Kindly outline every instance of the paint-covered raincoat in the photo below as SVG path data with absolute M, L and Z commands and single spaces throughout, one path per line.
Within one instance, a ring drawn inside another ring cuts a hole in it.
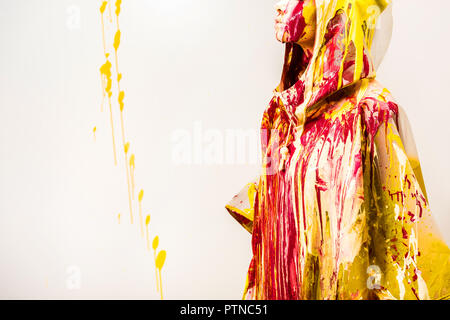
M 375 80 L 375 72 L 370 52 L 374 29 L 370 27 L 374 22 L 373 9 L 384 10 L 389 2 L 382 0 L 316 0 L 317 28 L 314 49 L 311 57 L 303 57 L 298 45 L 287 44 L 284 73 L 288 78 L 295 61 L 304 61 L 304 72 L 284 90 L 276 89 L 273 97 L 263 115 L 261 137 L 263 156 L 262 173 L 258 180 L 249 184 L 225 206 L 228 211 L 252 236 L 253 257 L 250 264 L 243 299 L 446 299 L 450 293 L 450 251 L 433 223 L 417 154 L 406 117 L 389 92 Z

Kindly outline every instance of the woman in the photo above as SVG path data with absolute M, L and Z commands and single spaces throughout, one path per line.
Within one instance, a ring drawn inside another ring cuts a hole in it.
M 445 299 L 450 293 L 450 251 L 440 236 L 431 216 L 419 163 L 406 118 L 387 89 L 375 81 L 375 69 L 371 51 L 377 16 L 390 4 L 384 0 L 291 0 L 282 2 L 277 6 L 276 38 L 286 44 L 285 63 L 280 84 L 264 113 L 261 128 L 263 156 L 262 174 L 256 183 L 251 183 L 227 205 L 228 212 L 252 234 L 253 257 L 249 269 L 243 299 Z

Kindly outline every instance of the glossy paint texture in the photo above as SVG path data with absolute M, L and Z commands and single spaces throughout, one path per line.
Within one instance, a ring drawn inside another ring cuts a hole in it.
M 314 40 L 316 14 L 314 0 L 298 1 L 289 1 L 285 0 L 280 2 L 276 5 L 277 15 L 275 21 L 276 38 L 282 42 L 307 43 Z
M 243 299 L 447 299 L 450 293 L 450 250 L 442 239 L 431 215 L 419 162 L 415 149 L 407 120 L 389 91 L 376 81 L 370 50 L 376 19 L 372 14 L 382 12 L 389 3 L 385 1 L 367 0 L 316 0 L 316 33 L 313 50 L 310 57 L 297 44 L 287 43 L 282 81 L 264 113 L 261 128 L 263 159 L 261 177 L 246 186 L 225 208 L 252 236 L 253 257 L 249 267 Z

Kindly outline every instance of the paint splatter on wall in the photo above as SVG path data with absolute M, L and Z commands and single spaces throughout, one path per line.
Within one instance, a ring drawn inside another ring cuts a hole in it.
M 119 23 L 122 1 L 105 0 L 100 2 L 100 13 L 102 29 L 102 38 L 103 52 L 105 60 L 100 69 L 102 92 L 101 112 L 104 112 L 104 105 L 106 104 L 109 112 L 108 117 L 108 125 L 111 131 L 112 150 L 114 163 L 118 166 L 119 161 L 119 156 L 123 159 L 124 173 L 126 175 L 128 207 L 130 223 L 134 225 L 134 220 L 133 206 L 136 200 L 135 193 L 136 189 L 135 180 L 135 168 L 136 158 L 135 154 L 130 154 L 131 149 L 131 145 L 126 135 L 126 124 L 124 120 L 125 106 L 125 92 L 121 87 L 121 82 L 123 75 L 120 70 L 118 54 L 122 36 Z M 166 258 L 166 250 L 159 250 L 159 236 L 155 235 L 152 244 L 154 265 L 156 278 L 156 288 L 162 300 L 163 297 L 162 270 L 164 266 Z M 144 191 L 142 188 L 137 196 L 139 212 L 138 222 L 140 235 L 145 240 L 148 253 L 151 253 L 149 238 L 152 230 L 150 223 L 150 215 L 146 216 L 144 227 L 143 212 L 145 208 L 144 199 Z M 123 148 L 117 148 L 115 123 L 116 117 L 119 117 L 118 122 L 120 122 L 120 143 Z M 120 212 L 117 216 L 119 225 L 122 221 L 122 215 Z M 96 125 L 93 130 L 94 139 L 98 128 Z M 114 35 L 109 39 L 108 34 Z

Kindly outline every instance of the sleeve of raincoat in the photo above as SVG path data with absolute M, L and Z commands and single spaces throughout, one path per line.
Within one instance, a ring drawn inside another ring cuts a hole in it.
M 408 120 L 404 111 L 400 107 L 397 120 L 392 117 L 379 127 L 374 140 L 374 150 L 372 177 L 372 189 L 375 208 L 371 212 L 371 241 L 372 257 L 371 261 L 381 272 L 380 286 L 376 293 L 380 299 L 450 299 L 450 251 L 439 231 L 431 214 L 416 148 Z
M 259 179 L 253 181 L 249 183 L 236 195 L 232 199 L 226 206 L 226 208 L 233 218 L 235 218 L 238 223 L 242 225 L 248 232 L 252 233 L 254 213 L 254 208 L 256 196 L 258 188 Z

